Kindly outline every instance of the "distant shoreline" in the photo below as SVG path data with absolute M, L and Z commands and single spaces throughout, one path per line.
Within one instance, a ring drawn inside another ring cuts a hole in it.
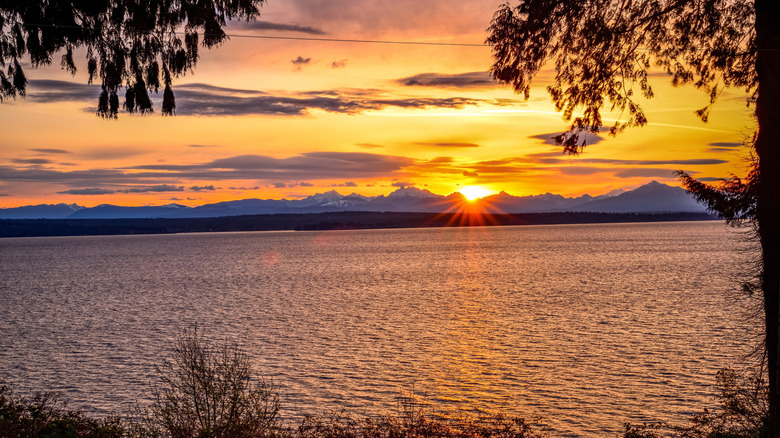
M 603 213 L 581 212 L 506 214 L 460 213 L 410 213 L 388 212 L 331 212 L 327 213 L 252 215 L 203 218 L 114 219 L 0 219 L 0 237 L 88 236 L 93 235 L 172 234 L 177 233 L 306 230 L 387 229 L 400 228 L 529 225 L 652 222 L 718 220 L 718 215 L 706 213 Z

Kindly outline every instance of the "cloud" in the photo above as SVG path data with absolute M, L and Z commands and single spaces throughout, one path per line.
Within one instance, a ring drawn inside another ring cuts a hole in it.
M 385 146 L 376 144 L 369 143 L 357 143 L 356 145 L 360 147 L 365 149 L 382 148 Z
M 711 147 L 707 150 L 710 152 L 733 152 L 736 150 L 745 146 L 743 143 L 737 142 L 714 142 L 707 145 Z
M 19 164 L 30 164 L 35 165 L 48 164 L 52 162 L 51 160 L 45 159 L 41 159 L 35 158 L 37 159 L 13 159 L 12 162 Z
M 71 152 L 63 149 L 41 148 L 33 148 L 27 150 L 31 151 L 46 154 L 70 154 Z
M 548 164 L 581 164 L 634 165 L 648 166 L 669 165 L 680 165 L 684 166 L 693 165 L 715 165 L 728 163 L 728 160 L 712 159 L 692 159 L 670 160 L 638 160 L 616 159 L 583 158 L 574 156 L 569 158 L 535 158 L 540 154 L 533 154 L 526 157 L 531 157 L 533 162 Z
M 81 195 L 99 195 L 112 194 L 116 192 L 113 190 L 104 189 L 95 187 L 96 188 L 73 189 L 57 192 L 58 194 Z
M 391 184 L 392 187 L 402 188 L 414 186 L 417 185 L 413 182 L 405 181 L 396 181 Z
M 193 186 L 189 187 L 189 190 L 197 192 L 204 191 L 214 191 L 216 190 L 214 186 L 213 185 L 210 185 L 206 186 Z
M 0 197 L 5 197 L 12 196 L 11 194 L 5 193 L 0 193 Z
M 478 177 L 479 175 L 477 172 L 463 171 L 463 176 L 466 177 Z
M 307 182 L 300 182 L 302 183 L 297 184 L 302 187 L 313 187 L 314 185 L 314 184 Z
M 278 188 L 287 188 L 287 184 L 283 182 L 276 182 L 272 184 L 273 187 Z
M 241 21 L 237 22 L 231 22 L 231 27 L 246 30 L 269 31 L 278 31 L 304 33 L 310 35 L 323 35 L 327 34 L 323 30 L 308 26 L 294 24 L 278 23 L 264 21 L 244 22 Z
M 194 144 L 190 144 L 186 146 L 192 148 L 212 148 L 217 147 L 219 146 L 213 145 L 208 145 Z
M 598 134 L 588 133 L 580 133 L 579 141 L 580 145 L 584 140 L 586 145 L 594 145 L 606 140 Z M 558 132 L 556 133 L 552 133 L 540 134 L 527 137 L 529 138 L 542 140 L 544 144 L 550 144 L 548 145 L 558 146 L 554 138 L 558 136 L 562 133 Z M 608 130 L 610 128 L 603 128 L 602 131 Z
M 246 191 L 257 190 L 261 187 L 257 186 L 254 186 L 256 187 L 230 187 L 227 189 L 232 190 L 237 190 Z
M 152 193 L 169 192 L 180 192 L 185 190 L 185 186 L 179 186 L 164 184 L 154 186 L 133 188 L 122 190 L 117 190 L 117 192 L 126 193 L 147 193 L 154 192 Z
M 27 99 L 34 102 L 44 103 L 70 101 L 96 101 L 101 91 L 100 85 L 94 84 L 87 84 L 65 81 L 42 79 L 30 79 L 28 82 Z
M 473 148 L 480 147 L 480 144 L 461 142 L 416 142 L 415 145 L 424 146 L 428 146 L 450 148 Z
M 133 172 L 113 174 L 117 179 L 134 178 L 168 178 L 202 180 L 229 180 L 246 179 L 280 181 L 289 181 L 319 179 L 334 179 L 346 176 L 353 178 L 368 178 L 391 175 L 404 168 L 413 165 L 416 160 L 406 157 L 357 152 L 309 152 L 303 154 L 286 158 L 278 158 L 259 155 L 245 155 L 223 158 L 204 163 L 194 164 L 171 164 L 167 163 L 132 166 L 125 169 Z M 55 172 L 42 176 L 50 179 L 71 177 L 70 172 Z M 12 179 L 19 179 L 22 175 L 12 178 L 21 171 L 9 172 Z M 0 180 L 5 176 L 0 166 Z
M 310 64 L 311 60 L 311 58 L 310 57 L 304 58 L 302 56 L 298 56 L 297 58 L 291 61 L 292 63 L 296 68 L 296 70 L 301 70 L 302 66 Z
M 494 103 L 488 100 L 460 97 L 436 98 L 416 98 L 392 96 L 381 90 L 371 89 L 342 89 L 288 93 L 283 95 L 276 95 L 256 90 L 228 88 L 199 83 L 176 85 L 174 91 L 177 101 L 177 116 L 230 116 L 253 115 L 296 116 L 307 115 L 314 109 L 332 113 L 359 114 L 368 111 L 377 111 L 390 107 L 413 109 L 446 108 L 457 109 L 473 105 Z M 63 93 L 61 89 L 77 88 L 83 85 L 63 81 L 45 80 L 46 90 L 39 87 L 38 91 L 43 97 L 39 100 L 49 102 L 58 102 L 70 100 L 94 101 L 94 96 L 77 98 L 68 93 Z M 129 156 L 137 152 L 121 149 L 122 155 Z M 32 89 L 27 96 L 32 96 Z
M 433 164 L 446 164 L 451 163 L 455 161 L 455 157 L 444 156 L 440 156 L 429 160 L 428 163 Z
M 637 169 L 628 169 L 615 173 L 615 176 L 622 178 L 643 177 L 676 178 L 676 170 L 672 169 L 660 169 L 642 168 Z M 690 174 L 695 174 L 699 172 L 687 172 Z
M 455 88 L 492 87 L 498 86 L 487 72 L 466 72 L 468 73 L 452 74 L 424 73 L 396 80 L 396 82 L 402 85 L 407 86 L 448 87 Z
M 345 68 L 347 64 L 348 60 L 349 59 L 340 59 L 342 60 L 334 61 L 331 64 L 331 68 L 336 69 Z
M 347 182 L 336 184 L 331 184 L 330 187 L 358 187 L 357 183 L 350 181 L 348 182 Z

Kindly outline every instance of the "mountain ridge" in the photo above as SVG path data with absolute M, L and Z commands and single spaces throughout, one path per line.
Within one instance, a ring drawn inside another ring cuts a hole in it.
M 334 190 L 316 194 L 300 200 L 253 198 L 207 204 L 191 207 L 178 204 L 132 207 L 104 204 L 94 207 L 84 207 L 73 204 L 44 204 L 11 208 L 0 208 L 0 219 L 115 219 L 138 218 L 202 218 L 265 214 L 319 213 L 353 211 L 358 212 L 394 212 L 439 213 L 465 211 L 472 213 L 512 213 L 573 212 L 635 213 L 706 212 L 706 207 L 698 202 L 682 188 L 670 186 L 656 181 L 652 181 L 631 191 L 616 190 L 597 196 L 585 195 L 570 198 L 550 193 L 536 195 L 516 196 L 503 192 L 469 202 L 462 194 L 455 192 L 447 196 L 435 194 L 427 190 L 413 187 L 402 187 L 389 194 L 370 197 L 357 194 L 342 195 Z

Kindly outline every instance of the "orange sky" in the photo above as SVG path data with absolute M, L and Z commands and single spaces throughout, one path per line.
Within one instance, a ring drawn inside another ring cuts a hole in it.
M 195 72 L 174 81 L 178 114 L 174 117 L 128 115 L 121 112 L 118 121 L 106 121 L 94 115 L 98 91 L 86 81 L 84 61 L 75 78 L 55 67 L 28 71 L 28 98 L 0 103 L 0 122 L 5 130 L 0 142 L 0 207 L 66 202 L 89 206 L 109 203 L 120 205 L 200 204 L 246 198 L 298 198 L 329 190 L 375 196 L 409 184 L 443 195 L 474 185 L 519 196 L 549 192 L 565 195 L 601 194 L 617 188 L 633 188 L 653 179 L 675 185 L 674 170 L 685 170 L 705 179 L 744 173 L 747 150 L 739 145 L 754 125 L 741 90 L 724 91 L 705 125 L 693 113 L 707 102 L 707 95 L 690 87 L 672 88 L 664 75 L 653 76 L 656 98 L 644 104 L 651 124 L 613 137 L 594 138 L 580 157 L 563 156 L 549 139 L 569 126 L 555 110 L 544 88 L 552 72 L 543 72 L 526 103 L 507 86 L 492 83 L 486 73 L 491 64 L 490 48 L 245 38 L 234 37 L 217 50 L 203 51 Z M 394 41 L 482 43 L 498 1 L 412 1 L 274 0 L 262 8 L 261 23 L 231 25 L 228 34 Z M 615 115 L 604 114 L 607 124 Z

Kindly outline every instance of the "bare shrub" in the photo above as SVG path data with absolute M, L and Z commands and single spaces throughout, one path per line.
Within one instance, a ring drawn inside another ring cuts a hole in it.
M 140 410 L 140 420 L 137 431 L 139 436 L 183 438 L 195 437 L 206 438 L 235 438 L 268 436 L 274 434 L 278 429 L 279 398 L 263 379 L 253 381 L 247 355 L 235 344 L 226 344 L 216 347 L 211 347 L 197 328 L 186 332 L 173 343 L 171 356 L 155 369 L 158 381 L 152 388 L 152 404 Z

